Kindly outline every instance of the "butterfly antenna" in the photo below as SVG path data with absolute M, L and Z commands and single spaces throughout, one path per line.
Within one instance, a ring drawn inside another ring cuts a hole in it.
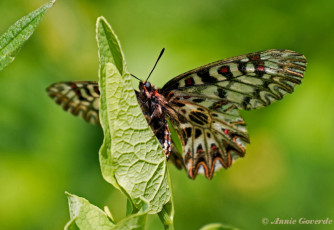
M 151 75 L 157 64 L 159 60 L 163 54 L 165 50 L 165 48 L 163 48 L 162 51 L 161 51 L 159 56 L 154 66 L 146 80 L 147 81 Z
M 132 74 L 130 74 L 131 76 L 140 81 L 141 81 L 139 78 Z

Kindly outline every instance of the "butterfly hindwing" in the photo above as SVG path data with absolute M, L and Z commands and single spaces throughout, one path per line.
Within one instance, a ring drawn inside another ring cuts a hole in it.
M 262 107 L 268 105 L 277 100 L 280 100 L 286 93 L 292 93 L 295 86 L 301 83 L 306 66 L 306 60 L 304 56 L 296 52 L 287 50 L 267 50 L 269 51 L 258 52 L 221 60 L 192 70 L 180 75 L 166 83 L 162 90 L 168 92 L 172 90 L 177 90 L 180 95 L 200 95 L 215 100 L 225 100 L 236 105 L 240 109 L 253 109 Z
M 57 104 L 61 105 L 63 109 L 73 114 L 74 115 L 82 117 L 86 121 L 93 124 L 99 124 L 99 101 L 100 93 L 99 88 L 97 82 L 89 81 L 80 81 L 78 82 L 62 82 L 56 83 L 48 87 L 47 91 L 50 97 L 54 99 Z
M 221 167 L 228 168 L 236 158 L 244 156 L 245 152 L 245 144 L 249 142 L 247 133 L 243 119 L 240 116 L 236 107 L 231 104 L 220 105 L 219 109 L 213 108 L 209 108 L 187 101 L 183 101 L 177 98 L 170 102 L 170 105 L 178 115 L 178 120 L 171 119 L 172 123 L 179 135 L 183 144 L 183 152 L 184 164 L 190 178 L 194 179 L 198 173 L 204 174 L 208 179 L 212 178 L 214 171 Z

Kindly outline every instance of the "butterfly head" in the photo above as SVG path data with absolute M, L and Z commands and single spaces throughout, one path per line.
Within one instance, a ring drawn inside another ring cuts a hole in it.
M 152 94 L 155 90 L 155 87 L 151 85 L 151 83 L 147 81 L 141 81 L 139 84 L 139 88 L 140 92 L 146 96 L 147 98 L 151 98 Z
M 146 81 L 142 82 L 143 86 L 147 91 L 151 91 L 152 87 L 151 83 Z

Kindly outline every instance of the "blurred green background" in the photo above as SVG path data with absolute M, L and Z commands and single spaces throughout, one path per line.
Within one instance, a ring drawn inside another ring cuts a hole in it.
M 121 0 L 59 0 L 47 14 L 33 36 L 25 45 L 14 62 L 0 73 L 0 229 L 62 229 L 69 218 L 67 202 L 64 190 L 84 197 L 101 208 L 107 204 L 118 221 L 124 217 L 126 200 L 123 195 L 102 179 L 99 167 L 98 152 L 103 138 L 101 129 L 65 112 L 46 95 L 45 88 L 52 83 L 59 81 L 84 80 L 97 80 L 98 61 L 95 37 L 95 24 L 97 16 L 104 15 L 111 24 L 121 41 L 130 72 L 142 78 L 148 75 L 161 49 L 165 46 L 166 52 L 151 78 L 151 82 L 160 87 L 168 80 L 181 73 L 216 60 L 242 54 L 269 49 L 291 49 L 304 54 L 308 60 L 308 66 L 303 83 L 281 101 L 260 110 L 243 112 L 251 140 L 245 158 L 237 161 L 230 169 L 218 171 L 211 182 L 200 176 L 194 181 L 189 179 L 184 171 L 179 171 L 170 166 L 175 205 L 175 229 L 197 229 L 210 222 L 221 222 L 245 229 L 334 229 L 334 225 L 264 225 L 260 222 L 264 216 L 271 221 L 278 217 L 283 218 L 334 219 L 334 77 L 333 60 L 334 42 L 334 2 L 326 0 L 282 0 L 278 1 L 256 0 L 213 0 L 209 1 L 193 0 L 172 0 L 166 1 L 144 0 L 139 1 Z M 12 0 L 0 2 L 0 34 L 19 18 L 42 5 L 45 1 Z M 148 218 L 147 229 L 164 229 L 156 216 Z M 135 88 L 139 82 L 134 81 Z

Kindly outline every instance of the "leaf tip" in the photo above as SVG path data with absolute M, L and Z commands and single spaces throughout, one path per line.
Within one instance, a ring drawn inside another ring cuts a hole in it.
M 104 16 L 99 16 L 97 19 L 97 23 L 102 22 L 100 21 L 106 22 L 106 20 Z
M 74 196 L 70 193 L 66 191 L 64 192 L 67 197 L 71 197 Z
M 56 0 L 51 0 L 51 1 L 47 3 L 44 5 L 46 10 L 47 10 L 53 6 L 56 2 Z

